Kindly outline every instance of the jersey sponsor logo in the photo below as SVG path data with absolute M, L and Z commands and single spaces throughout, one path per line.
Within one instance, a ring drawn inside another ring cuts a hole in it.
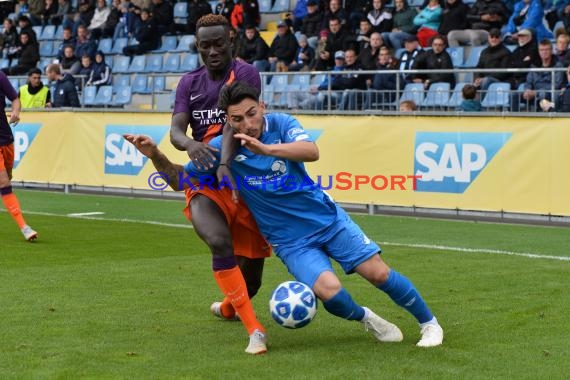
M 222 125 L 226 123 L 226 115 L 224 111 L 216 108 L 217 109 L 200 110 L 196 110 L 192 111 L 192 118 L 196 120 L 200 126 L 209 126 L 215 124 L 222 124 Z
M 20 123 L 13 129 L 14 141 L 14 169 L 18 167 L 19 164 L 23 159 L 40 129 L 42 124 L 36 123 Z
M 246 160 L 247 158 L 246 156 L 242 154 L 239 154 L 233 159 L 237 162 L 241 162 Z
M 169 126 L 151 126 L 129 125 L 107 125 L 105 131 L 105 148 L 104 152 L 105 158 L 105 174 L 133 175 L 138 175 L 148 159 L 141 153 L 130 143 L 121 136 L 126 133 L 135 134 L 142 134 L 150 136 L 158 146 L 169 130 Z
M 418 176 L 416 190 L 422 192 L 463 193 L 471 185 L 510 138 L 513 133 L 470 133 L 416 132 L 414 159 L 414 174 Z

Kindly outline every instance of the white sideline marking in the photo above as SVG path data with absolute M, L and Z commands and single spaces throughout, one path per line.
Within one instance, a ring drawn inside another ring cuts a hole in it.
M 506 251 L 502 250 L 473 248 L 457 247 L 437 245 L 421 244 L 398 243 L 390 242 L 378 242 L 378 244 L 404 247 L 419 248 L 450 251 L 472 253 L 484 253 L 504 255 L 523 257 L 535 259 L 546 259 L 564 261 L 570 261 L 570 257 L 566 256 L 562 256 L 542 255 L 530 253 Z
M 99 215 L 103 215 L 106 213 L 102 212 L 86 212 L 84 213 L 73 213 L 67 214 L 67 216 L 72 217 L 79 217 L 88 216 Z

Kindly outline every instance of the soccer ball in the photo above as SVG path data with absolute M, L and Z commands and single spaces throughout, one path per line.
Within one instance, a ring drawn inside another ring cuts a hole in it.
M 281 326 L 292 329 L 304 327 L 314 318 L 317 310 L 317 302 L 313 292 L 306 284 L 296 281 L 287 281 L 277 286 L 272 295 L 270 301 L 270 312 L 274 320 Z

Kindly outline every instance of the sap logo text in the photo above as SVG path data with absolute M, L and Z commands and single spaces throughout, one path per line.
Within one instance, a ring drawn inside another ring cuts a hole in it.
M 23 159 L 40 129 L 42 124 L 36 123 L 21 123 L 14 127 L 13 131 L 14 139 L 14 168 L 17 168 L 19 164 Z
M 159 145 L 168 130 L 169 126 L 107 125 L 105 133 L 105 174 L 138 175 L 148 159 L 131 144 L 123 138 L 123 134 L 127 133 L 134 134 L 142 134 L 150 136 Z
M 414 167 L 414 174 L 421 177 L 417 183 L 416 191 L 425 192 L 462 193 L 470 186 L 498 152 L 507 142 L 513 133 L 470 133 L 416 132 Z

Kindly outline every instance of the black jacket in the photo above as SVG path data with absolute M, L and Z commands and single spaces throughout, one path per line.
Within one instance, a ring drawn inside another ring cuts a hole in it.
M 69 74 L 64 74 L 61 79 L 57 80 L 55 85 L 53 89 L 53 100 L 52 107 L 56 108 L 61 107 L 79 107 L 81 106 L 75 85 L 75 79 Z
M 467 15 L 470 10 L 468 6 L 464 4 L 462 0 L 458 0 L 452 5 L 446 3 L 445 7 L 442 14 L 442 20 L 440 26 L 438 30 L 440 34 L 445 36 L 449 32 L 453 30 L 463 30 L 469 28 L 469 23 L 467 19 Z
M 501 0 L 493 0 L 489 1 L 483 0 L 477 0 L 472 6 L 467 18 L 471 25 L 471 29 L 480 29 L 489 30 L 492 28 L 497 28 L 501 29 L 507 22 L 511 13 L 503 3 Z M 481 20 L 481 15 L 500 15 L 500 21 L 489 22 Z
M 283 61 L 288 64 L 292 62 L 295 58 L 295 54 L 298 47 L 298 43 L 296 37 L 288 30 L 283 36 L 277 35 L 271 44 L 269 56 L 278 58 L 278 60 Z
M 482 51 L 478 63 L 476 67 L 479 69 L 505 68 L 509 68 L 511 63 L 511 51 L 502 44 L 493 47 L 489 46 Z M 502 81 L 509 77 L 509 74 L 505 73 L 477 73 L 476 76 L 481 77 L 491 76 Z
M 269 48 L 264 40 L 260 36 L 256 30 L 254 38 L 250 40 L 245 37 L 240 39 L 236 48 L 236 56 L 251 64 L 252 63 L 257 60 L 267 60 L 269 51 Z
M 433 50 L 429 50 L 418 56 L 414 62 L 413 69 L 421 70 L 440 69 L 453 69 L 453 66 L 451 58 L 445 50 L 438 54 L 436 54 Z M 451 87 L 455 87 L 455 77 L 453 73 L 426 73 L 424 74 L 418 74 L 413 77 L 417 78 L 426 79 L 432 83 L 441 82 L 445 82 L 450 83 Z

